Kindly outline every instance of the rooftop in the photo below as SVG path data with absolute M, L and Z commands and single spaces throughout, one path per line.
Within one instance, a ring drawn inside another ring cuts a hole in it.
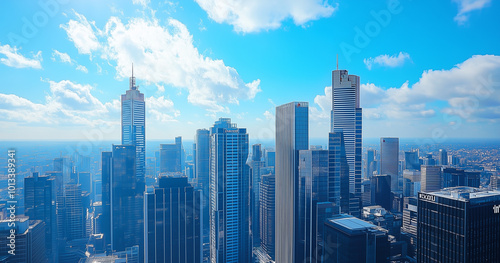
M 495 190 L 491 191 L 491 190 L 477 188 L 471 187 L 460 186 L 456 187 L 446 188 L 441 190 L 437 192 L 433 192 L 429 193 L 429 194 L 445 198 L 457 200 L 462 201 L 466 201 L 483 198 L 499 196 L 498 197 L 500 200 L 500 191 Z

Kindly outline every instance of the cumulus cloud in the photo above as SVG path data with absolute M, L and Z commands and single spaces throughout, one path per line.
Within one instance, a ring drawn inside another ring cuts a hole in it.
M 401 52 L 400 53 L 396 55 L 392 55 L 383 54 L 385 55 L 380 55 L 374 58 L 371 57 L 363 60 L 364 64 L 366 65 L 369 70 L 371 70 L 374 65 L 377 65 L 385 67 L 390 67 L 392 68 L 402 66 L 407 60 L 411 60 L 409 53 Z
M 91 127 L 102 124 L 108 123 L 114 123 L 113 119 L 119 117 L 115 109 L 116 106 L 112 103 L 103 103 L 96 98 L 92 93 L 93 87 L 89 85 L 83 85 L 72 82 L 68 80 L 64 80 L 57 82 L 49 80 L 50 92 L 45 98 L 45 103 L 35 103 L 29 100 L 13 94 L 0 94 L 0 110 L 3 120 L 24 123 L 37 123 L 43 125 L 85 125 Z
M 90 23 L 83 15 L 74 12 L 77 20 L 72 19 L 66 24 L 61 25 L 61 28 L 65 30 L 67 34 L 70 41 L 72 41 L 80 54 L 86 54 L 91 55 L 93 51 L 100 49 L 100 45 L 95 32 L 94 33 L 95 24 L 94 22 Z
M 76 67 L 76 69 L 85 73 L 88 73 L 88 70 L 85 66 L 79 65 Z
M 165 99 L 163 95 L 160 97 L 152 97 L 146 98 L 146 107 L 150 117 L 156 121 L 163 122 L 167 122 L 178 121 L 174 118 L 180 116 L 180 111 L 175 109 L 173 101 L 169 99 Z
M 430 70 L 424 71 L 419 81 L 410 86 L 408 82 L 403 83 L 401 87 L 384 89 L 371 83 L 361 85 L 361 103 L 364 110 L 364 116 L 368 118 L 395 118 L 395 119 L 432 117 L 439 111 L 446 114 L 458 116 L 469 121 L 500 119 L 500 115 L 497 114 L 500 103 L 500 56 L 488 55 L 476 55 L 448 70 Z M 433 108 L 428 105 L 437 102 L 446 102 L 445 107 Z
M 58 60 L 64 63 L 73 64 L 73 62 L 71 58 L 67 53 L 61 52 L 57 50 L 53 50 L 52 56 L 52 60 L 54 61 Z
M 163 25 L 156 19 L 135 18 L 123 23 L 119 18 L 111 17 L 103 30 L 96 29 L 91 35 L 99 35 L 103 38 L 102 42 L 94 45 L 103 58 L 115 64 L 118 79 L 129 77 L 131 65 L 134 62 L 134 72 L 137 79 L 158 85 L 165 84 L 188 90 L 188 101 L 193 104 L 204 108 L 212 112 L 229 112 L 228 104 L 239 104 L 240 100 L 252 100 L 260 90 L 260 79 L 249 82 L 244 82 L 236 70 L 228 66 L 220 59 L 213 59 L 200 54 L 198 50 L 193 44 L 193 38 L 184 24 L 174 19 L 169 19 L 167 24 Z M 91 29 L 90 24 L 84 16 L 76 14 L 79 21 L 72 20 L 62 28 L 70 27 Z M 69 37 L 78 49 L 79 40 L 71 36 L 67 29 Z
M 296 25 L 303 25 L 310 21 L 326 17 L 330 17 L 336 10 L 338 5 L 330 3 L 328 0 L 276 0 L 272 1 L 264 0 L 255 0 L 251 1 L 239 0 L 195 0 L 208 14 L 210 18 L 218 23 L 227 23 L 233 26 L 234 30 L 238 32 L 257 32 L 263 30 L 276 29 L 280 27 L 283 21 L 291 18 Z
M 138 5 L 140 5 L 144 7 L 147 7 L 148 3 L 149 5 L 150 0 L 133 0 L 133 4 Z
M 0 57 L 0 62 L 10 67 L 19 68 L 30 68 L 41 69 L 41 60 L 42 62 L 41 50 L 30 59 L 18 53 L 17 47 L 12 47 L 7 44 L 5 45 L 0 45 L 0 54 L 6 57 Z
M 454 18 L 455 21 L 459 24 L 463 24 L 467 22 L 469 18 L 469 13 L 473 11 L 482 9 L 489 5 L 491 2 L 491 0 L 454 0 L 458 5 L 459 9 L 457 14 Z
M 310 107 L 311 119 L 314 120 L 330 120 L 331 111 L 332 107 L 332 88 L 333 87 L 329 86 L 324 88 L 324 94 L 318 95 L 314 98 L 314 103 L 320 108 L 314 107 L 315 106 Z

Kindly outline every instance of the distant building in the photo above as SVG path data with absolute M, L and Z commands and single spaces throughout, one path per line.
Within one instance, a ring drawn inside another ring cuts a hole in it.
M 196 148 L 196 152 L 194 155 L 195 176 L 197 185 L 198 188 L 202 190 L 201 196 L 202 194 L 203 218 L 203 224 L 204 232 L 209 233 L 209 220 L 210 216 L 209 212 L 210 194 L 210 187 L 209 183 L 210 171 L 210 162 L 210 131 L 206 129 L 197 129 L 195 139 Z
M 377 175 L 372 177 L 371 181 L 371 185 L 372 203 L 376 205 L 379 205 L 384 208 L 388 211 L 392 210 L 391 187 L 391 175 Z
M 412 151 L 408 152 L 404 152 L 405 160 L 404 165 L 404 169 L 409 170 L 420 170 L 420 163 L 418 153 L 418 151 Z
M 399 172 L 398 173 L 399 161 L 399 138 L 380 138 L 380 174 L 387 174 L 391 176 L 391 189 L 396 192 L 399 188 L 398 182 L 398 178 Z
M 145 262 L 150 263 L 184 262 L 189 263 L 201 263 L 202 259 L 202 236 L 201 207 L 201 192 L 193 188 L 188 182 L 187 177 L 159 177 L 159 187 L 154 189 L 152 193 L 145 193 Z
M 357 263 L 374 262 L 381 263 L 388 262 L 389 252 L 389 245 L 387 231 L 370 223 L 348 215 L 340 214 L 329 219 L 325 224 L 324 228 L 325 234 L 325 243 L 323 249 L 323 263 Z
M 251 221 L 252 233 L 252 237 L 253 247 L 258 247 L 260 243 L 260 212 L 259 208 L 260 190 L 260 186 L 261 176 L 264 171 L 264 167 L 265 163 L 262 159 L 262 149 L 261 144 L 253 144 L 252 147 L 252 157 L 250 163 L 249 162 L 250 167 L 251 185 L 250 184 L 251 198 L 250 197 L 251 205 L 251 212 L 252 216 Z
M 500 175 L 492 175 L 490 178 L 490 188 L 493 190 L 500 190 Z
M 442 178 L 442 188 L 447 188 L 451 187 L 464 186 L 474 187 L 478 188 L 480 185 L 480 172 L 476 172 L 464 171 L 463 169 L 453 168 L 444 168 Z
M 182 137 L 175 137 L 175 143 L 171 144 L 160 144 L 160 174 L 181 174 L 185 171 L 183 171 L 184 162 L 183 158 L 184 154 L 184 151 L 182 143 Z
M 497 262 L 500 257 L 500 192 L 481 190 L 477 188 L 465 187 L 446 188 L 438 192 L 419 193 L 418 206 L 417 262 Z
M 438 165 L 445 166 L 449 165 L 448 164 L 448 158 L 447 151 L 443 149 L 439 149 L 438 158 Z
M 422 165 L 421 168 L 421 191 L 424 192 L 428 192 L 439 191 L 441 188 L 441 167 L 439 166 L 434 166 Z
M 366 175 L 365 173 L 365 178 L 371 178 L 373 175 L 376 170 L 377 172 L 376 161 L 376 150 L 372 149 L 368 149 L 367 154 L 367 158 L 365 162 L 365 169 Z

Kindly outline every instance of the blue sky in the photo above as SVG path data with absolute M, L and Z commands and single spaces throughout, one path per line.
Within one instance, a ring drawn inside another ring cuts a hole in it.
M 316 138 L 326 138 L 329 130 L 331 102 L 331 71 L 335 69 L 338 53 L 339 67 L 361 77 L 361 104 L 363 108 L 363 137 L 370 138 L 386 136 L 431 138 L 435 139 L 469 137 L 497 138 L 500 127 L 500 33 L 500 2 L 489 0 L 401 1 L 242 0 L 124 1 L 96 1 L 43 0 L 29 5 L 24 1 L 4 1 L 0 21 L 0 74 L 4 83 L 0 88 L 1 140 L 82 140 L 119 139 L 120 95 L 127 90 L 132 61 L 137 82 L 147 99 L 147 139 L 171 139 L 179 134 L 190 140 L 198 128 L 209 128 L 218 117 L 230 117 L 241 127 L 247 127 L 253 140 L 274 138 L 274 107 L 291 101 L 308 101 L 310 105 L 310 136 Z

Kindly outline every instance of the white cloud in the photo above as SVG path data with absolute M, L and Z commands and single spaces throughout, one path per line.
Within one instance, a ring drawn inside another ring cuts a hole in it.
M 77 65 L 76 69 L 85 73 L 88 73 L 88 69 L 84 66 L 80 65 Z
M 146 104 L 147 110 L 149 114 L 149 117 L 159 122 L 163 122 L 178 121 L 174 118 L 180 116 L 180 111 L 174 109 L 174 105 L 173 101 L 169 99 L 166 99 L 162 96 L 157 98 L 153 97 L 146 98 Z M 167 114 L 166 112 L 171 113 Z
M 79 14 L 75 12 L 75 16 L 77 17 L 77 20 L 71 20 L 66 24 L 60 25 L 66 32 L 70 41 L 72 41 L 80 54 L 86 54 L 91 55 L 93 51 L 99 50 L 100 46 L 97 37 L 94 31 L 95 26 L 94 22 L 89 23 L 85 16 Z
M 170 85 L 188 90 L 188 102 L 200 106 L 212 112 L 229 112 L 228 104 L 239 104 L 239 100 L 246 100 L 253 99 L 260 90 L 260 79 L 245 83 L 234 68 L 225 65 L 222 60 L 214 59 L 202 55 L 193 44 L 193 38 L 184 24 L 174 19 L 169 19 L 167 26 L 162 26 L 156 18 L 149 19 L 139 18 L 130 19 L 125 25 L 119 18 L 111 17 L 103 30 L 96 29 L 98 34 L 103 37 L 104 41 L 93 46 L 101 53 L 101 57 L 115 64 L 118 78 L 127 78 L 130 74 L 131 64 L 134 63 L 134 73 L 138 80 L 144 80 L 149 83 Z M 92 30 L 90 26 L 94 22 L 89 22 L 82 15 L 78 15 L 79 22 L 72 20 L 62 27 L 86 28 Z M 78 48 L 80 40 L 70 37 Z M 92 31 L 90 35 L 96 35 Z
M 407 60 L 411 60 L 409 53 L 401 52 L 399 54 L 390 56 L 391 55 L 383 54 L 385 55 L 380 55 L 374 58 L 371 57 L 367 59 L 362 60 L 370 71 L 374 65 L 378 65 L 388 67 L 393 67 L 391 68 L 398 67 L 404 65 L 405 61 Z
M 425 70 L 418 82 L 410 86 L 407 81 L 399 88 L 383 89 L 371 83 L 361 85 L 361 102 L 364 116 L 368 118 L 390 118 L 399 119 L 432 117 L 439 111 L 464 118 L 468 121 L 489 120 L 489 121 L 500 120 L 498 112 L 498 105 L 500 105 L 500 56 L 488 55 L 476 55 L 448 70 Z M 443 101 L 446 106 L 429 106 Z
M 0 62 L 10 67 L 19 68 L 30 68 L 41 69 L 41 62 L 42 60 L 41 51 L 34 55 L 32 59 L 26 57 L 18 53 L 17 47 L 12 47 L 7 44 L 5 45 L 0 45 L 0 54 L 4 56 L 0 58 Z
M 133 4 L 138 5 L 140 5 L 144 7 L 148 7 L 147 6 L 150 2 L 150 0 L 133 0 Z
M 303 25 L 309 21 L 331 16 L 337 8 L 338 4 L 332 4 L 327 0 L 255 0 L 251 1 L 239 0 L 195 0 L 200 6 L 203 9 L 208 13 L 209 17 L 218 23 L 227 23 L 233 26 L 234 30 L 238 32 L 257 32 L 263 30 L 276 29 L 280 27 L 283 21 L 288 19 L 292 19 L 296 25 Z
M 454 20 L 459 24 L 463 24 L 467 22 L 469 18 L 469 13 L 473 11 L 482 9 L 487 6 L 491 3 L 491 0 L 454 0 L 458 5 L 459 6 L 459 10 L 458 14 L 454 17 Z
M 263 115 L 265 116 L 266 120 L 270 120 L 274 119 L 274 113 L 273 115 L 270 111 L 266 110 Z
M 65 63 L 71 64 L 73 63 L 71 58 L 68 54 L 63 52 L 59 52 L 58 50 L 53 50 L 52 56 L 52 60 L 55 61 L 57 59 L 62 62 Z

